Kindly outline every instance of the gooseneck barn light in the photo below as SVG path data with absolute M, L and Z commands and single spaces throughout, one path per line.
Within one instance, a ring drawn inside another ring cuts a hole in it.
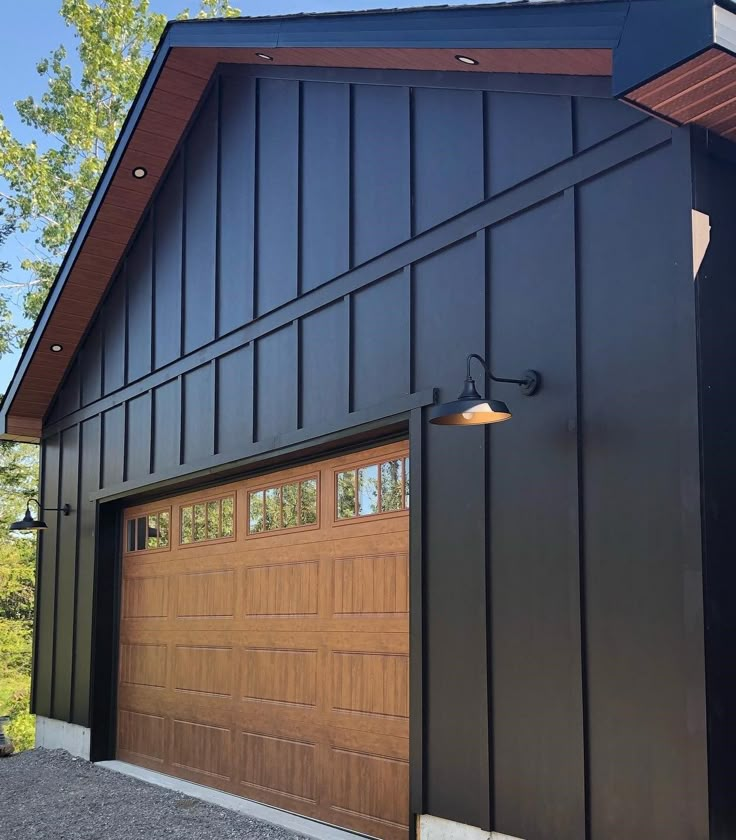
M 474 358 L 482 365 L 488 378 L 493 382 L 519 385 L 522 395 L 531 396 L 537 392 L 541 386 L 541 375 L 535 370 L 526 370 L 520 379 L 503 378 L 494 376 L 485 360 L 477 354 L 470 354 L 467 358 L 467 374 L 463 389 L 457 400 L 434 407 L 429 420 L 432 424 L 460 426 L 483 425 L 502 422 L 511 418 L 512 414 L 505 402 L 482 398 L 471 375 L 471 363 Z
M 27 507 L 23 519 L 15 522 L 10 525 L 10 531 L 24 531 L 43 530 L 48 527 L 45 521 L 40 518 L 42 512 L 49 511 L 61 512 L 64 516 L 68 516 L 71 511 L 71 507 L 69 503 L 60 508 L 42 508 L 39 502 L 34 498 L 29 498 L 27 502 Z M 30 505 L 31 501 L 35 503 L 38 509 L 39 515 L 39 519 L 34 519 L 30 510 Z

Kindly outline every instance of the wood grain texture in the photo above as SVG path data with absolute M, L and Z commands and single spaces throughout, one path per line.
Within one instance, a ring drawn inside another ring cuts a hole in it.
M 406 840 L 408 833 L 409 614 L 408 599 L 408 511 L 361 517 L 349 522 L 335 520 L 335 473 L 359 464 L 406 456 L 406 444 L 396 444 L 178 497 L 126 510 L 126 520 L 166 507 L 172 511 L 170 552 L 125 552 L 119 674 L 118 755 L 126 760 L 388 840 Z M 319 526 L 248 534 L 248 494 L 253 490 L 314 477 L 318 476 Z M 181 511 L 229 495 L 235 496 L 236 538 L 179 545 Z
M 692 59 L 629 93 L 626 98 L 630 102 L 653 111 L 676 123 L 700 125 L 731 139 L 736 133 L 736 57 L 724 51 L 713 48 Z

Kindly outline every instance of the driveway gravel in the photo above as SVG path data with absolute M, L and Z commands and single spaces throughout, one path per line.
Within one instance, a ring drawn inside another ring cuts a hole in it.
M 156 840 L 172 838 L 179 840 L 301 840 L 300 836 L 275 826 L 120 774 L 72 757 L 64 751 L 36 749 L 0 761 L 0 837 L 4 840 Z

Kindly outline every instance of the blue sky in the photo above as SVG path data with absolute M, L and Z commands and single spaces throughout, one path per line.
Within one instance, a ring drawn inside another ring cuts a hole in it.
M 0 36 L 0 111 L 10 128 L 23 136 L 24 128 L 17 117 L 13 104 L 17 100 L 30 95 L 37 97 L 43 93 L 45 82 L 36 73 L 36 62 L 63 42 L 71 57 L 74 51 L 74 40 L 72 31 L 66 28 L 58 12 L 61 0 L 24 0 L 24 3 L 7 3 L 3 9 L 3 24 Z M 462 5 L 466 0 L 373 0 L 242 0 L 233 0 L 233 5 L 239 8 L 244 15 L 268 15 L 308 12 L 405 7 L 428 5 Z M 15 237 L 4 246 L 1 256 L 15 266 L 10 275 L 21 276 L 16 267 L 27 254 L 21 237 Z M 152 0 L 151 8 L 172 18 L 186 6 L 194 10 L 199 6 L 197 0 Z M 0 358 L 0 393 L 5 390 L 14 370 L 19 353 Z M 21 311 L 17 308 L 17 316 L 21 320 Z

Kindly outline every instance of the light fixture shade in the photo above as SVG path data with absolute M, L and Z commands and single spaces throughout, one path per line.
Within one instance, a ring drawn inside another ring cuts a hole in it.
M 436 425 L 467 426 L 478 425 L 486 425 L 505 421 L 513 417 L 507 405 L 503 401 L 485 399 L 478 393 L 473 379 L 467 379 L 463 391 L 457 400 L 434 407 L 431 413 L 430 422 Z
M 32 517 L 29 506 L 27 507 L 25 515 L 23 519 L 15 522 L 10 525 L 10 531 L 23 531 L 44 530 L 48 527 L 45 521 L 41 520 L 37 520 Z

